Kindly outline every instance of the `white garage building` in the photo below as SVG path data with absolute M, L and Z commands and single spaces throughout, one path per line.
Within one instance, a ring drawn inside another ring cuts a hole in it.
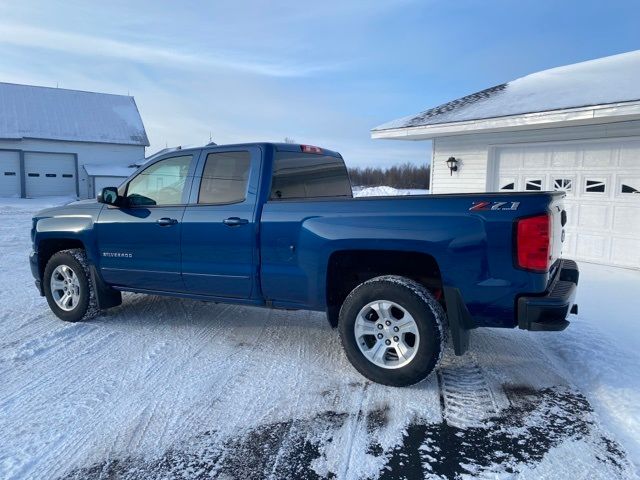
M 569 220 L 564 255 L 581 260 L 640 269 L 640 50 L 540 72 L 463 97 L 420 113 L 384 124 L 372 130 L 372 138 L 411 140 L 432 140 L 431 192 L 435 194 L 465 192 L 562 190 L 567 192 L 566 203 Z
M 0 197 L 12 197 L 67 196 L 81 198 L 93 197 L 96 193 L 95 184 L 102 185 L 105 181 L 117 185 L 133 170 L 126 167 L 139 161 L 145 157 L 145 148 L 149 144 L 143 124 L 133 97 L 62 89 L 4 83 L 0 83 Z

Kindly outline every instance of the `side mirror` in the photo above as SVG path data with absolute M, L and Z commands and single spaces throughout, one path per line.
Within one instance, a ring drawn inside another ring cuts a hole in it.
M 104 203 L 110 205 L 116 205 L 119 199 L 117 187 L 104 187 L 100 192 L 97 197 L 97 201 L 100 203 Z

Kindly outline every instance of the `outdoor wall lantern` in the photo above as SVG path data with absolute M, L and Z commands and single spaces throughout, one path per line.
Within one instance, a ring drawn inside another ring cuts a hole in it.
M 447 161 L 446 160 L 447 165 L 450 170 L 450 173 L 452 177 L 453 172 L 457 172 L 458 170 L 458 161 L 457 159 L 453 157 L 449 157 Z

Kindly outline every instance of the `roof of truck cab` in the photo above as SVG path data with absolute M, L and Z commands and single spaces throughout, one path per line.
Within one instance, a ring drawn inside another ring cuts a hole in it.
M 277 143 L 279 142 L 248 142 L 244 143 L 209 145 L 211 144 L 200 146 L 183 148 L 179 147 L 171 149 L 166 149 L 168 152 L 161 151 L 146 158 L 150 159 L 154 159 L 172 154 L 188 153 L 208 149 L 240 148 L 257 147 L 273 148 L 277 151 L 301 152 L 301 147 L 307 144 Z M 327 149 L 321 146 L 317 146 L 322 150 L 323 154 L 342 158 L 341 153 Z

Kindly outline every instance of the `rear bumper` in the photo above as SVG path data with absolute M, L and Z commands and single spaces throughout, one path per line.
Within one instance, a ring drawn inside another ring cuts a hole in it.
M 569 314 L 577 312 L 575 301 L 579 276 L 579 271 L 576 262 L 569 260 L 561 260 L 561 264 L 549 290 L 542 295 L 520 297 L 517 302 L 517 315 L 519 328 L 534 331 L 562 331 L 570 324 L 566 319 Z

